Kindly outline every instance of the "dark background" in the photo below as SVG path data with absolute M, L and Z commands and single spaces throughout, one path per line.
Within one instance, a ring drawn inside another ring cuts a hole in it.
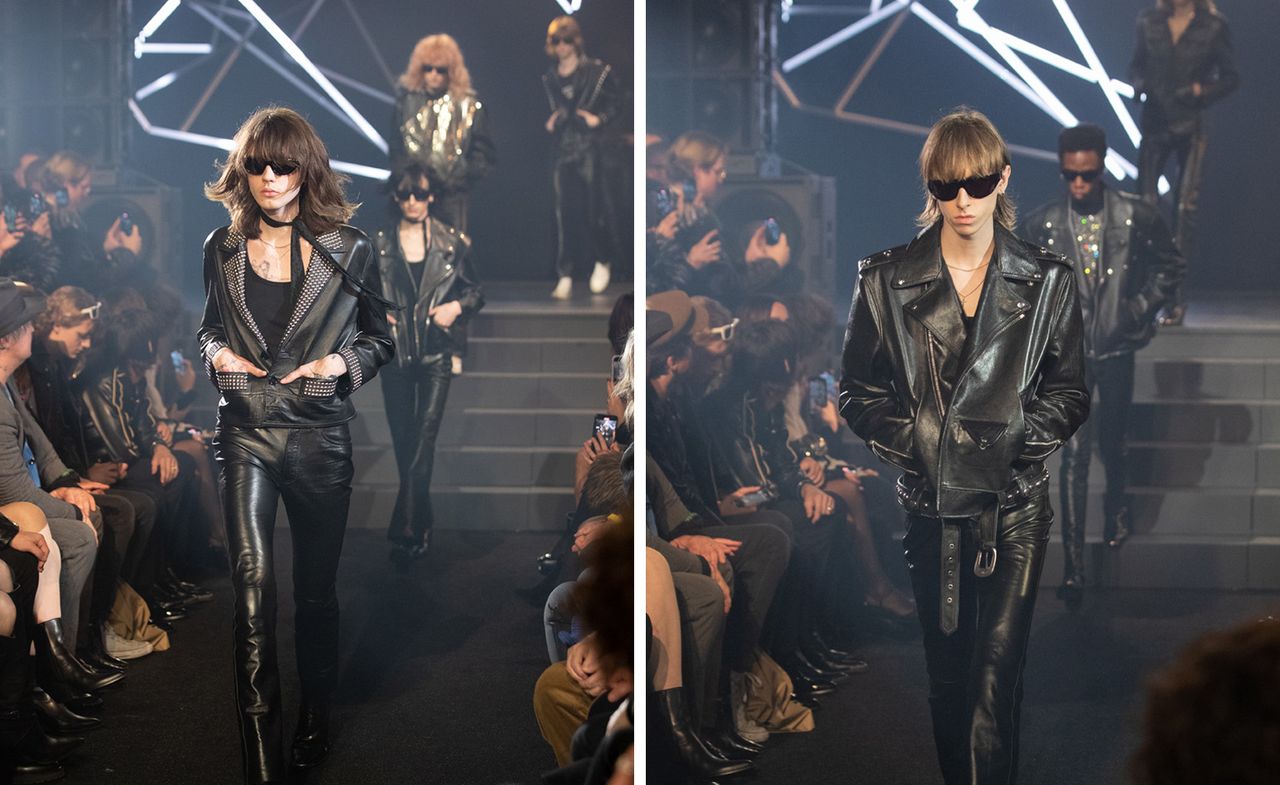
M 1275 128 L 1280 127 L 1280 61 L 1275 56 L 1274 35 L 1280 28 L 1280 3 L 1222 0 L 1217 5 L 1231 24 L 1242 87 L 1207 112 L 1209 146 L 1201 200 L 1201 233 L 1190 266 L 1191 297 L 1196 290 L 1277 289 L 1280 254 L 1266 229 L 1273 224 L 1271 187 L 1280 164 Z M 922 197 L 916 173 L 921 137 L 857 125 L 795 110 L 779 99 L 778 151 L 782 157 L 837 180 L 839 279 L 849 286 L 859 257 L 909 240 Z M 848 106 L 847 110 L 927 126 L 955 105 L 966 104 L 987 113 L 1010 143 L 1055 151 L 1059 128 L 1054 121 L 913 15 L 907 19 Z M 1075 0 L 1070 5 L 1110 75 L 1125 80 L 1135 38 L 1134 19 L 1150 0 Z M 803 102 L 831 108 L 890 20 L 883 23 L 786 75 Z M 1049 0 L 983 0 L 976 8 L 990 24 L 1078 61 L 1084 61 Z M 1081 120 L 1102 124 L 1113 146 L 1135 164 L 1137 156 L 1099 88 L 1025 56 L 1028 64 Z M 1011 193 L 1024 212 L 1063 193 L 1056 163 L 1014 155 Z M 796 16 L 779 27 L 779 60 L 792 56 L 857 18 L 853 16 Z M 955 28 L 953 6 L 943 0 L 930 0 L 924 5 Z M 1138 121 L 1140 107 L 1131 101 L 1131 110 Z M 1134 191 L 1135 183 L 1128 179 L 1121 187 Z M 840 3 L 805 0 L 805 5 Z
M 542 126 L 549 112 L 539 76 L 551 65 L 543 50 L 546 25 L 563 11 L 554 0 L 485 0 L 481 2 L 402 0 L 327 0 L 295 41 L 316 64 L 391 94 L 395 92 L 352 20 L 350 8 L 356 8 L 394 78 L 399 76 L 416 41 L 427 33 L 446 32 L 457 38 L 480 99 L 488 106 L 497 148 L 498 166 L 474 191 L 470 218 L 477 265 L 484 280 L 552 279 L 554 231 L 550 177 L 551 143 Z M 386 168 L 386 159 L 374 146 L 246 51 L 239 55 L 189 131 L 229 138 L 255 108 L 274 103 L 298 109 L 314 124 L 334 159 Z M 218 149 L 148 136 L 129 118 L 125 165 L 181 191 L 182 258 L 160 263 L 187 274 L 174 276 L 198 289 L 200 245 L 208 231 L 227 222 L 224 209 L 201 196 L 201 183 L 214 178 Z M 226 59 L 233 44 L 184 3 L 149 40 L 155 42 L 214 42 L 215 52 L 183 74 L 173 85 L 139 102 L 152 125 L 179 128 Z M 588 54 L 610 63 L 630 105 L 632 70 L 633 3 L 629 0 L 585 0 L 576 15 L 584 31 Z M 73 50 L 78 19 L 86 19 L 86 27 L 99 25 L 109 0 L 3 0 L 14 3 L 14 20 L 33 29 L 9 30 L 5 40 L 13 44 L 47 35 L 60 38 L 64 52 Z M 365 205 L 353 222 L 367 231 L 377 226 L 386 212 L 378 181 L 353 176 L 349 196 Z M 197 56 L 149 54 L 129 61 L 134 90 L 194 60 Z M 341 91 L 385 138 L 391 133 L 392 106 L 335 82 Z M 315 4 L 310 0 L 260 0 L 261 7 L 291 35 Z M 126 26 L 126 45 L 162 5 L 162 0 L 132 0 L 132 17 Z M 310 80 L 261 28 L 250 40 L 310 84 Z M 29 74 L 13 74 L 0 81 L 6 92 L 48 70 L 48 49 L 42 61 L 30 59 Z M 60 144 L 28 133 L 26 138 L 8 138 L 3 148 L 10 152 L 32 142 L 54 149 Z M 95 68 L 94 60 L 65 60 L 64 70 Z M 240 9 L 232 0 L 205 0 L 203 7 Z M 630 130 L 630 113 L 618 117 L 616 128 Z M 245 29 L 247 21 L 223 16 L 234 29 Z M 48 28 L 61 17 L 61 34 Z M 629 256 L 619 267 L 631 268 Z

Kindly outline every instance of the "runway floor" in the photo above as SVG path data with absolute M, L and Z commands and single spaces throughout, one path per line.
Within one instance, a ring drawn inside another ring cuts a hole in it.
M 1021 743 L 1020 785 L 1128 785 L 1127 764 L 1139 740 L 1146 679 L 1202 632 L 1280 612 L 1280 593 L 1242 593 L 1153 590 L 1113 590 L 1093 592 L 1080 614 L 1068 614 L 1051 589 L 1041 589 L 1028 657 Z M 760 774 L 752 785 L 795 783 L 839 783 L 843 785 L 933 785 L 941 782 L 932 744 L 923 653 L 918 636 L 910 640 L 877 640 L 860 649 L 872 667 L 844 684 L 819 708 L 813 733 L 777 737 L 758 762 Z
M 335 745 L 326 764 L 301 782 L 317 785 L 491 785 L 508 782 L 535 783 L 541 772 L 554 768 L 554 758 L 539 734 L 531 706 L 534 682 L 547 664 L 541 619 L 542 607 L 517 593 L 538 583 L 534 560 L 555 538 L 547 533 L 438 532 L 435 554 L 406 576 L 392 570 L 380 532 L 349 531 L 339 578 L 342 607 L 342 677 L 335 709 Z M 122 688 L 105 693 L 105 727 L 93 733 L 69 761 L 67 784 L 230 785 L 240 782 L 240 757 L 232 688 L 230 583 L 224 576 L 207 582 L 217 597 L 174 626 L 173 649 L 134 662 Z M 296 705 L 290 592 L 282 587 L 280 613 L 281 667 L 287 706 Z M 288 532 L 278 530 L 276 540 L 280 587 L 290 586 Z M 286 739 L 290 737 L 295 716 L 286 713 Z

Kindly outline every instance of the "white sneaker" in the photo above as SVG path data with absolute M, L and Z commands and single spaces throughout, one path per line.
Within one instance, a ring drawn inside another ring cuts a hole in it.
M 111 627 L 105 627 L 104 632 L 104 647 L 109 655 L 119 660 L 129 660 L 141 658 L 153 652 L 153 644 L 147 641 L 132 640 L 123 638 L 115 634 Z
M 453 376 L 461 375 L 463 370 L 463 361 L 461 356 L 453 355 L 451 359 L 451 372 Z
M 599 294 L 604 292 L 608 287 L 610 280 L 610 267 L 604 263 L 596 262 L 592 273 L 589 280 L 589 288 L 592 293 Z
M 733 709 L 733 721 L 735 731 L 744 738 L 758 744 L 763 744 L 768 741 L 770 734 L 768 730 L 747 717 L 746 710 L 749 686 L 750 675 L 745 673 L 739 673 L 733 672 L 731 676 L 730 685 L 730 698 Z
M 551 299 L 566 300 L 571 298 L 573 282 L 571 277 L 567 276 L 559 277 L 558 283 L 551 294 Z

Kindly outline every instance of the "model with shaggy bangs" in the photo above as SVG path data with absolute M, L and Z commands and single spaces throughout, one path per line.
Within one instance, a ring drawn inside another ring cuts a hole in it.
M 573 46 L 579 57 L 585 57 L 585 44 L 580 26 L 574 18 L 565 14 L 552 20 L 547 29 L 545 47 L 546 54 L 550 57 L 556 58 L 555 45 L 552 41 L 553 36 L 568 41 Z
M 1007 146 L 999 132 L 987 117 L 978 111 L 962 107 L 945 116 L 934 125 L 921 151 L 919 159 L 921 182 L 924 187 L 925 207 L 916 219 L 919 226 L 929 227 L 943 217 L 937 200 L 928 190 L 927 185 L 930 180 L 951 181 L 994 174 L 1002 171 L 1011 164 Z M 998 196 L 994 219 L 1006 229 L 1012 230 L 1016 222 L 1016 207 L 1008 194 L 1002 191 Z
M 423 92 L 426 88 L 422 66 L 429 64 L 446 66 L 448 70 L 448 92 L 455 102 L 460 102 L 470 94 L 472 89 L 470 76 L 462 53 L 456 40 L 448 34 L 433 34 L 420 39 L 413 49 L 404 73 L 399 78 L 399 84 L 409 91 Z
M 326 147 L 306 119 L 292 109 L 275 105 L 258 110 L 243 123 L 233 138 L 234 146 L 220 165 L 219 179 L 204 186 L 205 198 L 222 204 L 228 211 L 233 229 L 251 240 L 259 237 L 261 210 L 250 191 L 245 164 L 246 159 L 296 163 L 301 174 L 302 187 L 298 197 L 298 219 L 314 236 L 331 232 L 351 219 L 359 205 L 346 200 L 344 186 L 349 179 L 331 168 Z

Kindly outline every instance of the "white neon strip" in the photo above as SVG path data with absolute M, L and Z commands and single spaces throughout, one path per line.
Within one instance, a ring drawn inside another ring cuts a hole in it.
M 783 62 L 781 69 L 784 73 L 790 72 L 873 26 L 888 17 L 908 6 L 915 7 L 912 0 L 897 0 L 892 3 L 847 26 L 836 33 L 811 46 Z
M 181 0 L 167 0 L 151 19 L 147 22 L 137 36 L 137 40 L 144 41 L 156 32 L 159 28 L 178 7 L 181 3 Z
M 338 120 L 359 133 L 360 129 L 355 124 L 351 117 L 329 101 L 322 94 L 247 39 L 248 32 L 243 35 L 201 4 L 192 4 L 190 8 L 233 40 L 243 44 L 244 48 L 265 65 L 317 103 L 321 108 L 335 116 Z
M 871 0 L 869 11 L 872 13 L 879 11 L 881 6 L 882 0 Z
M 567 15 L 571 15 L 581 9 L 582 0 L 556 0 L 557 4 L 562 8 Z
M 1097 83 L 1097 77 L 1088 67 L 1002 30 L 990 28 L 991 34 L 998 37 L 1014 50 L 1057 68 L 1090 83 Z M 1132 98 L 1134 94 L 1132 86 L 1118 79 L 1112 78 L 1111 83 L 1113 89 L 1120 95 L 1126 98 Z
M 1094 74 L 1099 85 L 1133 145 L 1137 147 L 1141 140 L 1141 133 L 1129 112 L 1114 89 L 1102 63 L 1073 13 L 1063 0 L 1053 0 L 1055 6 L 1082 54 Z
M 319 67 L 322 73 L 339 83 L 365 94 L 389 105 L 394 105 L 395 101 L 394 96 L 327 68 Z
M 969 55 L 1043 111 L 1052 114 L 1040 97 L 1016 76 L 949 25 L 923 6 L 916 4 L 911 7 L 912 13 L 928 24 L 958 47 Z
M 217 137 L 173 129 L 153 126 L 134 100 L 130 98 L 128 105 L 137 122 L 148 135 L 229 151 L 234 148 L 234 139 Z M 378 180 L 385 180 L 390 177 L 390 171 L 386 169 L 330 159 L 330 164 L 333 169 L 355 175 Z
M 257 4 L 254 0 L 239 0 L 240 4 L 247 9 L 277 42 L 298 64 L 351 119 L 371 142 L 384 154 L 388 152 L 388 144 L 374 128 L 289 37 Z
M 214 48 L 208 43 L 142 43 L 135 46 L 135 57 L 139 57 L 143 54 L 210 54 Z
M 167 87 L 177 80 L 180 72 L 176 70 L 162 76 L 135 92 L 134 98 L 139 101 L 143 100 L 149 96 Z

